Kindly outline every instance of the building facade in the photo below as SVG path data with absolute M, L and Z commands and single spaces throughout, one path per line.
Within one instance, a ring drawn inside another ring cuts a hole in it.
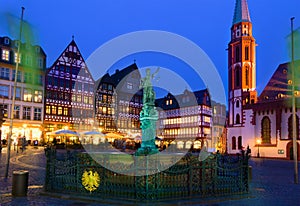
M 246 0 L 237 0 L 234 15 L 233 25 L 231 29 L 231 39 L 228 50 L 228 74 L 229 78 L 228 109 L 228 143 L 227 148 L 229 153 L 237 153 L 249 146 L 252 151 L 252 156 L 266 157 L 283 158 L 292 159 L 292 106 L 291 101 L 292 97 L 291 78 L 291 68 L 289 63 L 280 64 L 264 89 L 257 98 L 255 81 L 256 75 L 255 41 L 252 35 L 252 25 Z M 296 103 L 297 118 L 296 122 L 298 157 L 299 159 L 299 117 L 300 113 L 299 108 L 299 89 L 297 85 L 295 95 L 297 100 Z M 295 69 L 299 68 L 299 62 L 295 64 Z M 299 79 L 298 75 L 295 79 Z
M 29 43 L 23 43 L 17 40 L 13 40 L 6 36 L 4 37 L 0 37 L 0 52 L 1 56 L 0 61 L 0 106 L 3 110 L 3 114 L 5 121 L 2 126 L 2 132 L 1 139 L 8 139 L 13 97 L 15 96 L 14 116 L 13 117 L 12 141 L 16 142 L 21 137 L 25 137 L 29 143 L 35 140 L 41 141 L 44 128 L 43 129 L 44 95 L 44 77 L 46 69 L 46 54 L 40 46 L 36 45 L 32 45 Z M 16 63 L 19 63 L 17 75 L 16 72 Z M 14 96 L 15 77 L 16 79 L 16 91 Z M 18 54 L 18 46 L 20 46 L 20 54 Z
M 171 143 L 172 141 L 176 144 L 178 149 L 188 149 L 192 147 L 199 149 L 205 146 L 208 148 L 212 148 L 212 115 L 211 102 L 209 94 L 207 90 L 203 90 L 192 92 L 185 90 L 183 94 L 177 95 L 173 95 L 169 93 L 164 97 L 156 100 L 156 106 L 158 110 L 159 114 L 159 118 L 157 122 L 157 134 L 164 142 Z
M 141 77 L 140 73 L 136 64 L 135 63 L 125 68 L 120 70 L 116 70 L 114 74 L 106 74 L 101 78 L 97 81 L 96 86 L 95 103 L 96 121 L 98 122 L 98 126 L 103 133 L 107 133 L 111 132 L 114 133 L 118 132 L 126 136 L 133 137 L 140 136 L 141 134 L 139 115 L 141 111 L 142 107 L 142 92 L 140 89 L 140 83 Z
M 214 147 L 216 151 L 219 151 L 220 153 L 224 153 L 226 152 L 227 138 L 226 119 L 226 105 L 219 103 L 216 102 L 212 100 L 211 102 L 212 112 L 212 123 L 213 121 L 212 130 L 212 147 Z
M 90 130 L 93 128 L 94 120 L 94 113 L 93 109 L 94 101 L 94 89 L 95 83 L 79 50 L 77 45 L 73 39 L 66 48 L 53 64 L 46 72 L 45 85 L 44 124 L 45 132 L 51 132 L 55 130 L 67 128 L 73 130 Z

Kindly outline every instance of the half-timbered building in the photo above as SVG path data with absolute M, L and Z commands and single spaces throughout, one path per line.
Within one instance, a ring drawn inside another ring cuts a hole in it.
M 212 142 L 212 115 L 211 102 L 209 94 L 206 89 L 193 92 L 186 90 L 181 94 L 177 95 L 173 95 L 169 93 L 164 97 L 156 100 L 156 106 L 159 112 L 159 118 L 157 122 L 157 135 L 166 142 L 172 142 L 176 144 L 178 149 L 188 149 L 192 147 L 199 149 L 205 146 L 211 148 Z
M 92 128 L 94 121 L 94 114 L 93 110 L 94 100 L 94 81 L 80 52 L 74 40 L 71 41 L 71 42 L 57 59 L 50 68 L 47 69 L 45 83 L 45 104 L 44 117 L 45 131 L 47 132 L 68 127 L 69 129 L 80 130 L 88 130 Z
M 133 137 L 134 136 L 140 136 L 141 132 L 140 127 L 139 115 L 142 108 L 142 91 L 139 89 L 141 76 L 137 66 L 135 63 L 121 70 L 117 70 L 112 74 L 107 73 L 101 78 L 97 81 L 96 86 L 95 109 L 97 122 L 99 122 L 99 126 L 100 130 L 104 133 L 113 132 L 119 132 L 126 135 Z

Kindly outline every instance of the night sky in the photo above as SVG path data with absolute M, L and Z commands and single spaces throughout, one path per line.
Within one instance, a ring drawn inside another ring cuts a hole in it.
M 57 0 L 47 1 L 25 0 L 0 0 L 0 36 L 8 36 L 17 40 L 17 34 L 12 31 L 7 20 L 7 15 L 13 15 L 19 18 L 21 14 L 21 6 L 25 7 L 24 19 L 31 24 L 34 32 L 34 44 L 39 44 L 47 54 L 47 67 L 51 66 L 57 58 L 70 42 L 73 35 L 85 60 L 99 47 L 108 41 L 123 34 L 143 30 L 159 30 L 171 32 L 186 38 L 198 45 L 209 57 L 214 64 L 222 80 L 227 95 L 227 46 L 230 40 L 230 31 L 234 12 L 235 0 L 187 0 L 183 1 L 165 0 L 89 0 L 85 1 L 79 0 Z M 287 37 L 290 32 L 290 18 L 295 16 L 294 27 L 300 27 L 300 0 L 248 0 L 250 15 L 253 26 L 253 34 L 257 44 L 257 89 L 260 93 L 279 64 L 289 61 Z M 180 75 L 190 68 L 183 63 L 169 56 L 147 52 L 149 53 L 131 55 L 119 61 L 108 70 L 112 71 L 117 68 L 123 68 L 133 63 L 135 58 L 138 67 L 144 67 L 155 65 L 172 69 Z M 204 85 L 198 84 L 192 89 L 201 89 Z M 191 78 L 190 82 L 194 81 L 192 77 L 186 77 Z

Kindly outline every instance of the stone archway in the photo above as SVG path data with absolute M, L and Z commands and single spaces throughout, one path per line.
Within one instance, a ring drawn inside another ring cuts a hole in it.
M 287 145 L 286 148 L 286 155 L 287 159 L 292 160 L 293 160 L 293 144 L 291 140 Z M 299 161 L 300 159 L 300 147 L 298 142 L 297 144 L 297 155 Z

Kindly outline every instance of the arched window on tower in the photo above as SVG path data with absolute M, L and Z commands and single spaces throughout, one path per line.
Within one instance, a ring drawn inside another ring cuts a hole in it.
M 249 68 L 250 67 L 246 66 L 245 73 L 245 85 L 248 86 L 249 86 Z
M 239 46 L 236 46 L 235 49 L 235 58 L 236 62 L 239 62 L 240 60 L 240 53 Z
M 236 68 L 235 71 L 235 85 L 236 87 L 240 87 L 240 68 Z
M 236 114 L 236 124 L 240 124 L 240 115 L 238 114 Z
M 240 105 L 240 101 L 238 99 L 236 102 L 236 108 L 239 108 Z
M 238 138 L 238 149 L 241 150 L 242 148 L 242 137 L 240 135 Z
M 236 137 L 234 135 L 232 138 L 232 150 L 236 150 Z
M 293 138 L 293 131 L 292 116 L 291 114 L 288 120 L 288 138 L 291 139 Z M 297 124 L 296 129 L 296 136 L 298 140 L 299 138 L 299 118 L 296 114 L 296 126 Z
M 271 126 L 269 117 L 265 116 L 266 117 L 263 117 L 261 124 L 261 129 L 262 143 L 271 143 Z
M 249 47 L 247 45 L 245 48 L 245 60 L 249 60 Z

